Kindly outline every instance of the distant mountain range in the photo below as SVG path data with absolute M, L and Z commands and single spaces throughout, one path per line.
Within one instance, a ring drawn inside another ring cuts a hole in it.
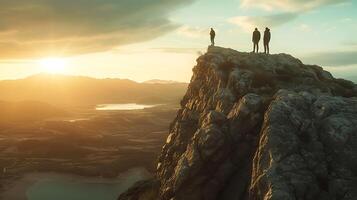
M 153 80 L 141 83 L 136 82 L 126 79 L 97 79 L 88 77 L 76 76 L 42 74 L 38 74 L 23 79 L 13 80 L 6 80 L 0 81 L 0 100 L 5 101 L 39 101 L 57 105 L 87 105 L 107 103 L 145 103 L 149 104 L 154 103 L 178 103 L 187 89 L 187 83 L 180 83 L 171 81 Z

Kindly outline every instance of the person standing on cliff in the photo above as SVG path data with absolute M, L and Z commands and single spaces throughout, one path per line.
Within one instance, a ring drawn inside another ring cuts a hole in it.
M 263 43 L 264 41 L 264 52 L 265 54 L 269 54 L 269 44 L 271 37 L 270 29 L 266 27 L 264 34 Z
M 257 28 L 255 28 L 255 31 L 253 33 L 252 40 L 254 45 L 253 49 L 253 53 L 255 53 L 255 49 L 256 49 L 256 53 L 258 53 L 259 49 L 259 43 L 261 36 L 261 35 Z
M 215 45 L 215 41 L 213 40 L 215 40 L 215 36 L 216 34 L 214 30 L 213 29 L 212 27 L 210 33 L 211 46 L 214 46 Z

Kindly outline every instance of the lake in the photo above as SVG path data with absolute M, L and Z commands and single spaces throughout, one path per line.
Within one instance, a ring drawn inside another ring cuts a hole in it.
M 53 173 L 33 173 L 27 174 L 22 178 L 18 180 L 13 184 L 1 195 L 1 199 L 8 200 L 53 200 L 116 200 L 121 193 L 125 191 L 136 182 L 140 180 L 146 179 L 151 176 L 145 169 L 137 168 L 128 171 L 113 179 L 85 177 L 73 175 Z
M 147 108 L 152 108 L 160 105 L 155 104 L 157 105 L 149 105 L 141 104 L 132 103 L 128 104 L 100 104 L 96 106 L 96 110 L 103 111 L 113 111 L 118 110 L 116 111 L 125 110 L 139 110 Z

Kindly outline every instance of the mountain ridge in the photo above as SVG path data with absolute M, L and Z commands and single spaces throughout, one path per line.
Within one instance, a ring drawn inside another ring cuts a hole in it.
M 119 200 L 139 199 L 154 200 L 227 200 L 236 199 L 240 200 L 307 199 L 357 199 L 356 182 L 357 162 L 357 85 L 350 81 L 334 78 L 330 73 L 315 65 L 306 65 L 290 55 L 284 54 L 268 55 L 238 52 L 232 49 L 217 47 L 209 47 L 207 53 L 197 58 L 197 64 L 193 69 L 193 75 L 187 91 L 181 102 L 181 107 L 170 127 L 169 134 L 158 160 L 157 171 L 154 179 L 137 183 L 130 189 L 119 197 Z
M 150 79 L 145 81 L 139 82 L 141 81 L 135 81 L 131 79 L 125 78 L 112 78 L 110 77 L 98 78 L 90 76 L 79 75 L 63 74 L 56 74 L 48 73 L 40 72 L 42 73 L 38 73 L 27 76 L 22 78 L 12 79 L 0 79 L 0 82 L 17 81 L 21 80 L 36 79 L 48 79 L 52 78 L 57 79 L 61 78 L 68 79 L 79 79 L 98 80 L 110 80 L 125 81 L 132 82 L 140 84 L 141 83 L 154 83 L 173 84 L 187 84 L 186 82 L 170 80 L 158 79 Z
M 13 80 L 6 80 L 0 81 L 0 100 L 9 101 L 40 101 L 57 105 L 77 105 L 81 104 L 88 105 L 108 103 L 144 103 L 148 104 L 155 103 L 177 103 L 179 99 L 184 93 L 187 87 L 187 83 L 158 84 L 140 83 L 126 79 L 115 79 L 109 78 L 101 79 L 97 79 L 89 77 L 60 75 L 42 74 L 38 74 L 23 79 Z M 166 94 L 165 96 L 161 94 Z

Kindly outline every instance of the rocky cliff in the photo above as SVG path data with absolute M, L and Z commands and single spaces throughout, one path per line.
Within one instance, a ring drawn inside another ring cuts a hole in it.
M 287 54 L 270 55 L 246 53 L 218 47 L 209 47 L 207 53 L 199 57 L 193 71 L 193 76 L 176 118 L 171 125 L 168 137 L 158 161 L 156 179 L 138 183 L 128 191 L 120 196 L 120 200 L 148 199 L 159 200 L 219 200 L 272 199 L 276 200 L 321 199 L 357 199 L 357 86 L 352 82 L 335 78 L 319 66 L 305 65 L 297 59 Z

